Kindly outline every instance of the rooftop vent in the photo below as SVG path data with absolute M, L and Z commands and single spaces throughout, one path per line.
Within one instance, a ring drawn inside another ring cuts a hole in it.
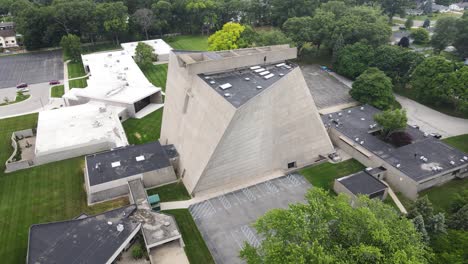
M 127 71 L 128 69 L 128 67 L 124 67 L 124 70 Z
M 287 65 L 284 63 L 279 63 L 281 64 L 277 64 L 276 67 L 281 67 Z
M 279 76 L 284 76 L 284 74 L 283 73 L 279 73 Z
M 124 226 L 122 224 L 118 224 L 117 226 L 117 230 L 118 232 L 122 232 L 124 230 Z
M 231 95 L 231 93 L 224 93 L 224 97 L 230 97 Z
M 259 68 L 253 71 L 256 73 L 257 73 L 261 72 L 266 70 L 263 68 Z
M 360 144 L 363 145 L 364 143 L 364 141 L 360 141 Z
M 112 225 L 112 222 L 110 221 L 107 222 L 108 225 Z
M 106 56 L 111 57 L 112 57 L 112 53 L 110 53 Z
M 222 90 L 224 90 L 232 87 L 232 85 L 230 83 L 226 83 L 219 86 Z
M 145 159 L 144 155 L 141 155 L 136 157 L 136 161 L 139 161 L 137 162 L 141 161 L 145 160 Z
M 355 138 L 355 141 L 358 142 L 359 140 L 359 138 Z
M 249 81 L 251 79 L 247 77 L 246 76 L 245 81 Z
M 111 165 L 113 168 L 116 167 L 120 166 L 120 164 L 121 166 L 120 161 L 115 161 L 117 162 L 112 162 Z
M 262 67 L 258 66 L 253 66 L 249 68 L 252 70 L 260 69 Z
M 465 160 L 464 159 L 460 159 L 460 162 L 465 162 Z
M 362 118 L 359 120 L 364 121 L 365 121 L 365 118 Z
M 332 114 L 329 114 L 329 118 L 332 118 L 333 117 Z
M 283 66 L 288 69 L 291 69 L 291 66 L 287 65 Z
M 256 89 L 262 89 L 262 86 L 258 85 L 257 87 L 256 85 Z
M 168 227 L 169 225 L 170 227 L 170 223 L 171 222 L 168 221 L 164 222 L 164 226 Z
M 464 161 L 465 160 L 468 160 L 468 157 L 467 156 L 463 156 Z
M 215 84 L 217 82 L 213 81 L 210 81 L 210 84 Z
M 364 110 L 364 107 L 360 107 L 360 110 Z
M 207 80 L 211 78 L 212 77 L 206 76 L 203 78 Z
M 342 113 L 340 112 L 339 111 L 338 116 L 342 116 Z
M 401 166 L 401 164 L 399 162 L 397 165 L 396 163 L 396 168 L 400 168 Z
M 274 76 L 274 74 L 271 74 L 264 76 L 264 79 L 269 79 Z
M 262 71 L 264 72 L 260 72 L 259 75 L 263 76 L 271 73 L 268 71 Z
M 450 161 L 451 166 L 452 165 L 455 165 L 455 162 L 454 161 Z
M 350 110 L 348 110 L 347 113 L 349 114 L 353 111 Z

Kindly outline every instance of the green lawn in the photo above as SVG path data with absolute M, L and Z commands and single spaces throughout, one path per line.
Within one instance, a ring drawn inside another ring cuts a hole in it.
M 151 189 L 147 191 L 148 195 L 158 194 L 162 202 L 176 201 L 187 200 L 191 199 L 191 198 L 186 189 L 182 181 L 181 181 L 174 183 L 155 188 Z
M 69 81 L 69 87 L 70 89 L 75 88 L 83 88 L 87 87 L 87 79 L 89 78 L 85 77 L 87 78 L 83 78 Z
M 123 127 L 126 133 L 128 140 L 130 144 L 141 144 L 157 140 L 160 136 L 161 125 L 162 121 L 163 109 L 160 109 L 140 119 L 131 118 L 123 122 Z
M 17 94 L 15 100 L 16 101 L 3 101 L 3 103 L 0 103 L 0 106 L 8 105 L 20 102 L 25 100 L 29 98 L 30 96 L 30 94 L 25 94 L 22 92 L 17 92 Z
M 335 163 L 325 163 L 315 166 L 307 168 L 300 170 L 300 174 L 302 174 L 313 186 L 322 188 L 326 190 L 333 190 L 333 183 L 335 179 L 361 171 L 365 168 L 364 166 L 357 161 L 353 159 L 349 160 L 334 164 Z
M 449 145 L 450 145 L 466 153 L 468 153 L 468 134 L 463 134 L 465 135 L 462 135 L 446 138 L 441 141 L 443 141 Z
M 64 85 L 58 85 L 51 87 L 51 97 L 60 98 L 64 95 Z
M 162 88 L 163 91 L 165 91 L 166 82 L 167 76 L 168 64 L 160 64 L 158 65 L 153 65 L 149 68 L 142 70 L 144 74 L 151 83 L 156 86 Z
M 436 211 L 448 213 L 451 204 L 456 193 L 460 194 L 464 191 L 468 189 L 468 179 L 454 179 L 451 181 L 442 185 L 442 186 L 433 187 L 427 190 L 420 192 L 419 195 L 421 197 L 427 195 L 429 199 L 432 203 Z
M 48 164 L 7 174 L 4 173 L 4 163 L 12 151 L 10 137 L 12 132 L 37 126 L 37 114 L 31 114 L 22 116 L 0 120 L 0 245 L 0 258 L 2 263 L 24 263 L 26 257 L 29 227 L 33 224 L 71 219 L 82 213 L 95 214 L 128 204 L 128 199 L 121 199 L 91 207 L 87 207 L 85 193 L 83 187 L 83 173 L 84 159 L 81 157 Z
M 80 62 L 69 62 L 67 66 L 68 66 L 68 78 L 70 79 L 78 77 L 85 76 L 86 74 L 82 63 Z
M 164 40 L 173 48 L 177 50 L 208 50 L 208 36 L 194 35 L 180 35 L 182 36 L 169 37 Z
M 191 264 L 207 264 L 214 263 L 214 261 L 190 213 L 187 209 L 179 209 L 175 210 L 170 210 L 163 212 L 172 215 L 176 218 L 177 223 L 185 244 L 185 248 L 184 249 Z

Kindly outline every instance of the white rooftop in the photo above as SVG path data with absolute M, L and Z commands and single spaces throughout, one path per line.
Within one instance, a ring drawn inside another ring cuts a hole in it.
M 99 144 L 106 143 L 112 147 L 119 147 L 129 145 L 124 130 L 118 117 L 118 113 L 126 109 L 122 107 L 106 106 L 101 103 L 88 103 L 76 106 L 66 107 L 54 110 L 43 111 L 39 113 L 36 144 L 36 156 L 54 153 Z
M 114 51 L 110 52 L 95 53 L 86 55 L 82 55 L 83 64 L 89 67 L 90 71 L 90 75 L 87 82 L 88 86 L 82 89 L 71 89 L 63 98 L 75 98 L 78 96 L 94 99 L 121 103 L 132 104 L 161 90 L 160 88 L 156 87 L 149 82 L 131 56 L 125 51 Z
M 139 42 L 142 42 L 154 48 L 154 53 L 158 55 L 158 56 L 163 55 L 168 55 L 172 49 L 173 48 L 164 41 L 165 40 L 159 39 L 152 39 L 154 40 L 149 40 L 143 41 L 133 42 L 123 43 L 121 44 L 122 48 L 126 51 L 132 56 L 134 56 L 136 47 L 137 46 Z

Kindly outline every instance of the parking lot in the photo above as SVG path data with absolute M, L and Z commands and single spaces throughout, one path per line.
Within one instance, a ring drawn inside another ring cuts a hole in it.
M 323 109 L 335 106 L 347 104 L 355 102 L 349 94 L 349 88 L 331 76 L 325 71 L 321 69 L 319 65 L 313 64 L 315 65 L 306 65 L 300 66 L 307 84 L 312 94 L 318 109 Z
M 278 178 L 246 188 L 210 199 L 203 202 L 192 205 L 189 209 L 213 257 L 218 264 L 244 263 L 239 257 L 239 252 L 243 247 L 245 241 L 254 246 L 260 245 L 261 239 L 251 225 L 257 219 L 268 211 L 275 208 L 287 208 L 290 203 L 304 202 L 304 197 L 307 191 L 312 186 L 301 175 L 295 174 Z
M 32 84 L 46 82 L 50 80 L 59 80 L 63 79 L 63 73 L 62 50 L 55 50 L 53 51 L 39 52 L 17 55 L 4 56 L 0 57 L 0 88 L 14 87 L 20 83 L 25 83 Z

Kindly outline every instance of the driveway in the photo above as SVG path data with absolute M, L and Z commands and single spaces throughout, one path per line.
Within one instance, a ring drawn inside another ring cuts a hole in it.
M 0 57 L 0 88 L 14 87 L 19 83 L 26 83 L 31 84 L 47 82 L 51 80 L 58 80 L 63 79 L 63 73 L 62 50 L 50 51 L 38 52 Z
M 35 112 L 51 108 L 48 105 L 50 101 L 49 99 L 51 86 L 47 83 L 39 83 L 35 84 L 29 85 L 28 89 L 30 90 L 31 97 L 24 101 L 4 106 L 0 106 L 0 118 L 4 118 L 10 116 L 25 114 Z M 10 91 L 11 89 L 4 89 L 6 90 Z M 0 94 L 3 89 L 0 89 Z M 60 107 L 60 104 L 56 105 Z
M 319 110 L 332 107 L 343 105 L 347 105 L 351 104 L 355 102 L 348 93 L 349 89 L 342 83 L 336 79 L 331 77 L 328 72 L 321 69 L 319 65 L 314 64 L 312 65 L 305 65 L 301 66 L 301 70 L 314 99 L 316 105 Z
M 228 264 L 245 263 L 239 257 L 239 251 L 243 248 L 245 241 L 254 246 L 259 246 L 261 239 L 252 226 L 251 226 L 257 219 L 268 211 L 275 208 L 287 208 L 289 204 L 293 203 L 304 202 L 307 190 L 311 188 L 311 184 L 298 174 L 285 176 L 268 181 L 210 199 L 190 206 L 189 209 L 214 259 L 217 264 Z

